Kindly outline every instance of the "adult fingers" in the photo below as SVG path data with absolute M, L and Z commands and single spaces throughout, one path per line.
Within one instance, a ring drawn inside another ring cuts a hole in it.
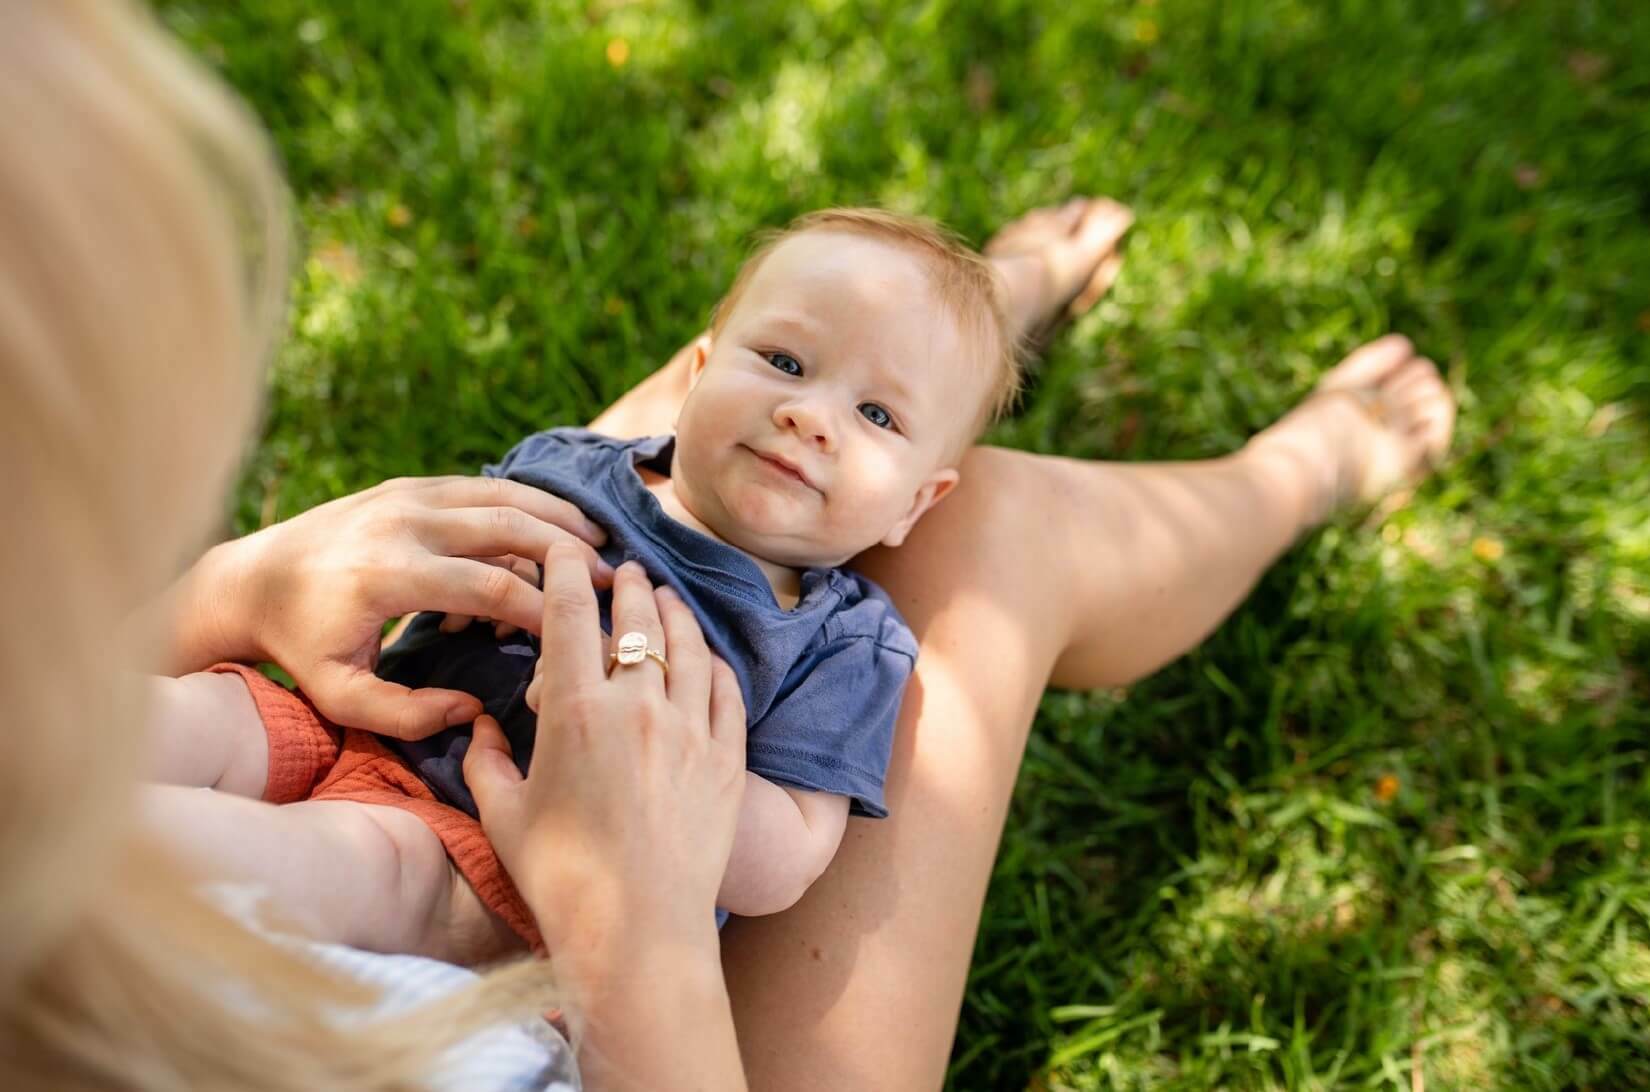
M 541 573 L 539 565 L 534 560 L 514 555 L 504 555 L 497 558 L 484 559 L 490 563 L 498 564 L 508 568 L 518 576 L 537 587 L 541 579 Z M 535 558 L 543 555 L 535 554 Z
M 541 584 L 542 575 L 539 565 L 532 561 L 513 555 L 503 559 L 516 575 L 537 587 Z M 494 627 L 495 639 L 502 640 L 518 632 L 520 628 L 505 622 L 495 622 Z M 599 587 L 611 581 L 611 567 L 604 562 L 599 562 L 600 570 L 607 574 L 605 581 L 599 577 L 596 582 Z
M 711 656 L 698 623 L 692 612 L 669 586 L 662 586 L 655 590 L 655 600 L 669 654 L 670 672 L 667 679 L 667 692 L 672 702 L 687 714 L 698 717 L 708 709 L 711 686 Z
M 448 476 L 415 480 L 419 499 L 434 508 L 509 508 L 519 510 L 541 521 L 558 526 L 593 546 L 602 546 L 606 540 L 606 532 L 582 513 L 576 506 L 541 489 L 501 478 Z M 541 557 L 545 550 L 522 549 L 484 551 L 490 553 L 514 552 L 529 557 Z
M 454 613 L 445 614 L 442 620 L 438 625 L 438 630 L 442 633 L 451 635 L 462 631 L 470 626 L 475 620 L 474 616 Z
M 652 585 L 641 565 L 635 562 L 628 562 L 620 566 L 615 576 L 612 601 L 612 652 L 618 652 L 620 639 L 626 634 L 641 633 L 648 649 L 656 650 L 668 658 L 672 650 L 667 643 Z M 617 665 L 613 670 L 644 671 L 660 677 L 659 665 L 645 656 L 642 663 L 630 665 Z
M 544 674 L 543 673 L 544 661 L 542 655 L 534 664 L 532 676 L 525 694 L 525 701 L 529 708 L 536 714 L 540 711 L 540 697 L 542 690 Z
M 457 614 L 445 614 L 437 629 L 442 633 L 450 635 L 461 632 L 478 620 L 472 616 Z M 495 639 L 502 640 L 519 632 L 519 627 L 502 622 L 498 622 L 493 625 Z
M 604 677 L 602 637 L 594 589 L 579 554 L 566 544 L 558 544 L 549 551 L 545 564 L 541 620 L 541 654 L 542 674 L 554 676 L 560 690 L 571 691 L 596 684 Z
M 433 552 L 450 556 L 483 559 L 515 569 L 514 561 L 519 558 L 542 558 L 556 541 L 574 543 L 585 558 L 594 579 L 603 584 L 611 578 L 612 568 L 599 558 L 590 544 L 558 525 L 542 521 L 515 508 L 496 506 L 492 507 L 447 508 L 419 512 L 412 524 L 419 540 Z
M 495 557 L 485 557 L 473 559 L 483 563 L 507 569 L 523 580 L 537 587 L 540 582 L 540 569 L 534 562 L 514 555 L 502 555 Z M 474 616 L 454 613 L 445 614 L 438 626 L 439 631 L 446 634 L 461 632 L 477 620 Z M 501 639 L 515 632 L 518 628 L 501 622 L 495 625 L 495 636 Z
M 734 750 L 740 755 L 744 754 L 746 730 L 746 713 L 741 690 L 735 673 L 721 658 L 714 657 L 711 668 L 710 717 L 710 733 L 713 740 Z
M 489 715 L 476 718 L 470 743 L 462 763 L 463 778 L 475 802 L 477 811 L 484 821 L 490 816 L 496 817 L 505 804 L 506 795 L 524 780 L 514 761 L 509 743 L 497 721 Z
M 482 703 L 474 696 L 457 691 L 429 688 L 414 690 L 378 678 L 367 669 L 331 661 L 297 680 L 322 714 L 335 723 L 405 740 L 419 740 L 450 726 L 470 721 L 481 713 Z
M 492 619 L 533 631 L 541 624 L 542 599 L 538 585 L 521 578 L 509 569 L 468 558 L 428 557 L 404 581 L 398 590 L 405 605 L 424 610 Z M 555 547 L 564 550 L 585 571 L 584 582 L 588 585 L 591 580 L 584 557 L 571 545 Z

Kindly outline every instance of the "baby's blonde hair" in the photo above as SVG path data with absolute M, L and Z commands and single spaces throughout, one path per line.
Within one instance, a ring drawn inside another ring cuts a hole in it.
M 810 231 L 840 231 L 885 240 L 910 249 L 926 260 L 928 274 L 939 302 L 949 310 L 970 344 L 979 348 L 978 366 L 987 371 L 984 398 L 966 440 L 975 440 L 983 430 L 1010 410 L 1020 392 L 1023 379 L 1023 350 L 1009 332 L 1001 289 L 992 264 L 949 229 L 933 220 L 869 207 L 838 207 L 813 211 L 798 217 L 782 229 L 772 229 L 758 234 L 756 246 L 713 311 L 711 333 L 718 336 L 761 264 L 783 240 Z
M 521 964 L 461 996 L 408 1017 L 340 1028 L 337 1017 L 368 998 L 257 936 L 199 896 L 171 860 L 141 836 L 135 800 L 146 718 L 134 673 L 157 662 L 164 636 L 129 623 L 221 522 L 225 492 L 256 417 L 260 371 L 284 314 L 289 214 L 270 148 L 231 94 L 167 40 L 141 8 L 124 0 L 0 0 L 0 449 L 0 507 L 9 525 L 0 539 L 0 596 L 12 621 L 0 629 L 0 692 L 7 702 L 0 773 L 0 1088 L 390 1089 L 420 1086 L 443 1049 L 481 1024 L 544 1010 L 555 1000 L 545 964 Z

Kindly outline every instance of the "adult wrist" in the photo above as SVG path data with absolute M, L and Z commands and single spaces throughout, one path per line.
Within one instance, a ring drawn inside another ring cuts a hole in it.
M 671 899 L 660 889 L 637 893 L 635 897 L 599 879 L 573 884 L 561 876 L 556 882 L 557 892 L 549 897 L 536 897 L 532 891 L 524 889 L 524 896 L 540 928 L 547 949 L 577 955 L 596 964 L 617 964 L 643 950 L 675 953 L 676 958 L 700 957 L 719 969 L 719 935 L 716 928 L 714 908 L 707 906 L 702 915 L 690 910 L 686 901 Z
M 226 541 L 209 549 L 180 581 L 174 604 L 177 657 L 180 671 L 198 670 L 219 661 L 257 662 L 267 657 L 258 638 L 254 588 L 255 568 L 252 564 L 251 538 Z
M 550 951 L 551 968 L 564 997 L 563 1013 L 574 1041 L 581 1043 L 581 1069 L 588 1088 L 713 1089 L 735 1092 L 746 1087 L 728 991 L 716 946 L 654 946 L 644 944 L 613 950 L 611 960 L 593 961 L 580 953 Z

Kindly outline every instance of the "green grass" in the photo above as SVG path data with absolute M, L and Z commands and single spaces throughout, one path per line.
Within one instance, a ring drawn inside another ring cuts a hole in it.
M 1453 462 L 1405 506 L 1346 519 L 1301 545 L 1202 650 L 1125 694 L 1050 695 L 1034 733 L 986 911 L 951 1074 L 956 1089 L 1410 1088 L 1418 1065 L 1430 1090 L 1650 1087 L 1650 28 L 1650 6 L 1636 0 L 1137 0 L 1133 3 L 627 3 L 618 0 L 398 0 L 394 3 L 162 2 L 167 21 L 241 90 L 277 135 L 307 237 L 291 337 L 275 368 L 267 428 L 236 497 L 235 524 L 244 530 L 393 474 L 471 470 L 531 429 L 585 420 L 700 327 L 754 230 L 820 204 L 876 202 L 938 216 L 979 240 L 1010 213 L 1078 191 L 1115 194 L 1139 211 L 1127 269 L 1112 298 L 1060 340 L 1023 412 L 996 439 L 1029 449 L 1129 460 L 1225 452 L 1295 399 L 1345 348 L 1392 327 L 1409 332 L 1446 370 L 1464 405 Z

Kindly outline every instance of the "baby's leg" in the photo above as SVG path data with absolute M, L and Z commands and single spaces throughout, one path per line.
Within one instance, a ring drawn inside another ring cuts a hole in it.
M 145 789 L 144 812 L 154 831 L 204 878 L 252 884 L 267 892 L 275 923 L 311 937 L 375 951 L 423 955 L 460 963 L 477 963 L 522 949 L 522 943 L 484 905 L 451 863 L 438 837 L 416 816 L 395 807 L 322 799 L 279 806 L 212 791 L 155 785 Z
M 149 778 L 166 784 L 205 787 L 254 798 L 263 795 L 268 773 L 268 743 L 265 729 L 248 688 L 238 676 L 228 673 L 200 672 L 176 678 L 153 677 L 148 680 L 150 717 Z

